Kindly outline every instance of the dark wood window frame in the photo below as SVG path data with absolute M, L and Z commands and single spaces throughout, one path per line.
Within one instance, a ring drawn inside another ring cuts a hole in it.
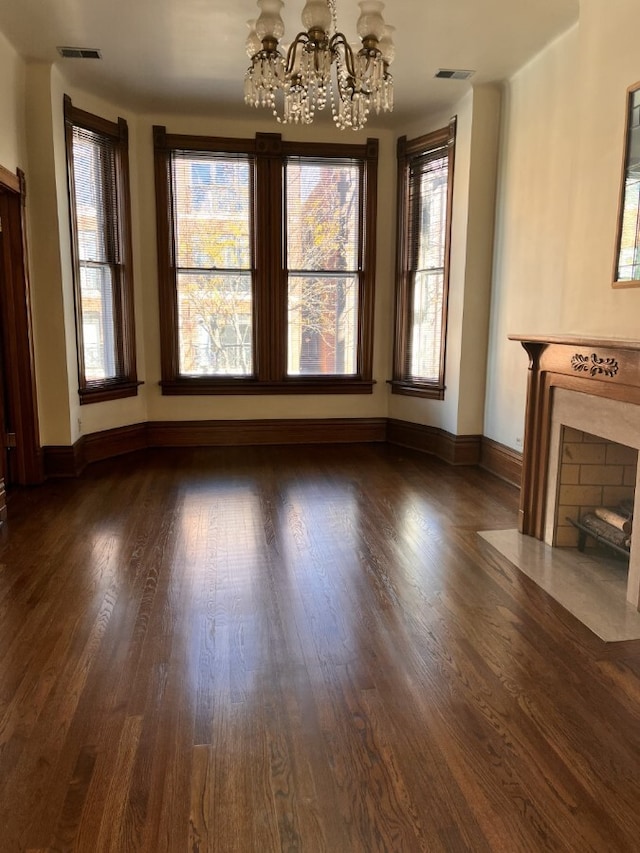
M 408 141 L 405 135 L 399 139 L 397 145 L 398 176 L 397 189 L 396 308 L 393 377 L 390 383 L 393 393 L 442 400 L 445 394 L 445 364 L 452 208 L 456 123 L 455 116 L 447 126 L 431 133 Z M 416 210 L 411 209 L 411 166 L 434 150 L 442 149 L 445 145 L 448 151 L 447 213 L 445 229 L 444 272 L 439 375 L 437 381 L 422 381 L 410 374 L 407 366 L 411 337 L 410 325 L 412 313 L 413 287 L 413 258 L 415 247 Z
M 168 134 L 164 126 L 154 126 L 154 137 L 162 380 L 161 384 L 163 395 L 252 394 L 366 394 L 372 393 L 373 319 L 375 268 L 378 140 L 369 138 L 364 145 L 283 142 L 281 135 L 258 133 L 253 140 Z M 253 217 L 254 374 L 247 377 L 180 376 L 177 313 L 176 270 L 172 207 L 171 155 L 173 151 L 183 151 L 248 154 L 255 165 Z M 358 355 L 356 375 L 306 376 L 288 376 L 286 361 L 287 299 L 287 272 L 283 267 L 283 165 L 288 157 L 352 159 L 361 162 L 362 187 L 361 198 L 361 268 L 359 272 Z
M 64 95 L 64 106 L 72 255 L 73 260 L 79 388 L 80 404 L 86 404 L 135 396 L 141 383 L 137 379 L 136 368 L 134 306 L 132 264 L 130 189 L 127 122 L 120 117 L 115 123 L 73 106 L 70 96 Z M 87 380 L 85 371 L 83 330 L 80 291 L 80 261 L 78 241 L 73 160 L 73 132 L 76 127 L 88 130 L 100 136 L 107 143 L 114 154 L 116 202 L 113 214 L 118 246 L 118 259 L 113 261 L 114 274 L 114 314 L 116 377 L 102 380 Z

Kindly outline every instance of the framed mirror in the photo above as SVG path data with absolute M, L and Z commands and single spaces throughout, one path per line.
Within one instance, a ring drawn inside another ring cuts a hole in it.
M 627 92 L 626 138 L 621 185 L 616 253 L 613 287 L 640 287 L 640 83 L 635 83 Z

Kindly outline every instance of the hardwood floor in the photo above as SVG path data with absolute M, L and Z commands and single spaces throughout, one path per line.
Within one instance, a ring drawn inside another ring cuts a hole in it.
M 640 840 L 640 643 L 604 644 L 476 535 L 480 529 L 516 526 L 517 491 L 480 470 L 456 468 L 394 447 L 363 446 L 216 449 L 144 452 L 91 466 L 79 480 L 59 481 L 10 494 L 9 517 L 0 548 L 0 851 L 68 851 L 266 853 L 273 851 L 328 853 L 500 851 L 639 851 Z

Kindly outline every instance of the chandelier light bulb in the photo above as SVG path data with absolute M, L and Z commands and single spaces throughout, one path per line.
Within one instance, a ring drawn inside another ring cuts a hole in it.
M 385 23 L 382 14 L 384 3 L 379 0 L 360 0 L 359 5 L 361 12 L 357 22 L 357 32 L 361 39 L 374 38 L 379 41 L 383 34 Z
M 261 9 L 261 13 L 256 22 L 256 32 L 261 41 L 265 39 L 275 39 L 277 42 L 284 34 L 284 24 L 281 17 L 280 12 L 284 4 L 283 0 L 257 0 L 257 5 Z
M 307 0 L 302 12 L 301 19 L 303 25 L 308 32 L 314 29 L 319 29 L 326 33 L 329 31 L 331 24 L 331 12 L 326 0 Z
M 246 52 L 250 59 L 251 58 L 262 49 L 262 45 L 261 41 L 255 29 L 256 25 L 256 20 L 247 20 L 247 26 L 249 29 L 249 33 L 246 42 Z

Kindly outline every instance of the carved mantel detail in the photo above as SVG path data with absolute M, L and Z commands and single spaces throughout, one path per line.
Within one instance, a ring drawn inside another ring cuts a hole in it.
M 613 377 L 618 373 L 619 367 L 618 361 L 614 357 L 605 358 L 601 358 L 594 352 L 588 356 L 578 353 L 574 354 L 571 359 L 571 367 L 577 372 L 581 372 L 588 373 L 592 376 L 602 375 L 608 377 Z

